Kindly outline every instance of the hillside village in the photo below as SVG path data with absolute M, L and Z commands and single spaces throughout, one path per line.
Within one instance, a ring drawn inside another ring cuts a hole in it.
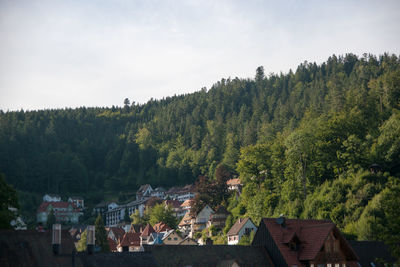
M 249 218 L 239 218 L 226 232 L 226 240 L 222 241 L 214 238 L 216 232 L 223 232 L 229 213 L 225 207 L 221 205 L 214 211 L 209 205 L 205 205 L 199 212 L 192 212 L 197 192 L 194 185 L 187 185 L 180 187 L 173 187 L 167 190 L 161 187 L 153 188 L 149 183 L 139 187 L 136 193 L 136 199 L 127 203 L 107 202 L 101 202 L 94 206 L 91 212 L 94 216 L 101 216 L 104 221 L 109 251 L 121 255 L 120 261 L 127 257 L 123 252 L 136 252 L 147 257 L 150 252 L 153 258 L 143 266 L 181 266 L 173 261 L 168 262 L 160 251 L 161 246 L 177 257 L 177 246 L 189 246 L 185 253 L 203 255 L 206 259 L 209 251 L 196 252 L 198 247 L 214 247 L 218 250 L 223 249 L 230 259 L 209 259 L 207 264 L 215 265 L 215 260 L 230 263 L 225 266 L 246 266 L 251 263 L 262 266 L 296 266 L 325 267 L 367 266 L 365 259 L 372 256 L 365 252 L 370 249 L 375 249 L 374 255 L 385 256 L 380 261 L 375 258 L 369 262 L 378 266 L 383 262 L 394 262 L 387 248 L 383 243 L 379 244 L 380 250 L 376 250 L 377 242 L 366 242 L 348 241 L 332 221 L 324 220 L 311 220 L 289 219 L 282 216 L 278 218 L 263 218 L 258 226 Z M 62 201 L 60 196 L 47 193 L 37 211 L 37 221 L 39 225 L 45 225 L 53 212 L 56 223 L 53 228 L 61 223 L 68 232 L 67 242 L 73 242 L 78 250 L 81 237 L 85 235 L 90 235 L 89 227 L 78 223 L 86 208 L 83 197 L 69 197 L 67 201 Z M 170 209 L 178 222 L 177 227 L 173 228 L 161 221 L 154 224 L 134 224 L 131 220 L 135 214 L 141 217 L 146 216 L 146 212 L 158 204 Z M 241 195 L 241 184 L 240 179 L 235 177 L 226 181 L 226 186 L 232 195 Z M 254 257 L 250 260 L 242 254 L 246 249 L 236 251 L 235 255 L 228 254 L 232 245 L 246 245 L 252 247 L 252 251 L 247 251 Z M 194 256 L 190 259 L 180 259 L 188 263 L 198 263 L 202 260 Z M 81 259 L 93 253 L 88 247 L 80 255 Z M 140 262 L 143 256 L 134 256 L 136 262 Z M 266 249 L 259 255 L 258 247 Z M 39 227 L 38 232 L 47 232 L 43 228 Z M 87 238 L 84 249 L 90 244 Z

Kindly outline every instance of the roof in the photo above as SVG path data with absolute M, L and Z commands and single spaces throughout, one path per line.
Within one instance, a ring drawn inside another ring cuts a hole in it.
M 216 210 L 214 214 L 212 215 L 219 214 L 228 214 L 226 215 L 230 214 L 227 210 L 223 205 L 220 205 Z
M 236 178 L 232 179 L 227 180 L 227 182 L 226 182 L 228 186 L 231 186 L 240 185 L 241 183 L 239 178 Z
M 75 204 L 72 202 L 42 202 L 38 209 L 37 210 L 38 214 L 40 212 L 46 212 L 49 205 L 50 205 L 54 208 L 68 208 L 69 205 L 71 205 L 73 209 L 75 209 L 77 208 Z
M 288 219 L 285 219 L 284 226 L 278 224 L 275 218 L 262 219 L 262 222 L 267 228 L 286 263 L 290 266 L 294 265 L 301 266 L 305 265 L 299 261 L 313 260 L 322 248 L 329 234 L 333 231 L 340 241 L 341 247 L 346 246 L 348 255 L 345 256 L 350 260 L 356 260 L 357 256 L 343 237 L 340 232 L 331 221 L 323 220 Z M 291 250 L 287 243 L 295 239 L 296 238 L 300 241 L 301 249 L 297 251 Z
M 88 255 L 84 253 L 79 253 L 77 257 L 82 261 L 85 267 L 107 267 L 112 266 L 116 267 L 119 266 L 126 267 L 130 266 L 151 267 L 155 267 L 160 266 L 156 262 L 152 254 L 147 252 L 136 253 L 126 252 L 121 252 L 119 253 L 95 253 L 91 255 Z M 71 260 L 72 259 L 68 258 L 69 261 L 67 266 L 71 266 Z M 75 265 L 77 267 L 80 265 Z
M 378 267 L 383 267 L 386 266 L 376 259 L 381 259 L 385 262 L 390 263 L 395 263 L 396 259 L 391 255 L 389 248 L 384 242 L 378 241 L 348 241 L 359 258 L 359 262 L 362 267 L 367 267 L 371 266 L 371 261 Z
M 140 236 L 145 237 L 149 236 L 151 233 L 155 232 L 155 231 L 152 226 L 148 223 L 143 231 Z
M 239 218 L 231 228 L 228 232 L 227 235 L 237 235 L 242 228 L 249 220 L 254 224 L 251 220 L 250 218 Z
M 138 224 L 131 224 L 130 230 L 131 232 L 140 233 L 144 231 L 142 230 L 146 227 L 144 225 Z
M 40 232 L 32 230 L 17 231 L 11 230 L 0 230 L 0 266 L 41 267 L 66 266 L 71 266 L 71 257 L 64 257 L 54 256 L 52 249 L 52 231 Z M 70 254 L 75 247 L 73 239 L 67 230 L 61 230 L 61 249 L 60 254 Z M 75 266 L 83 266 L 78 263 Z
M 184 201 L 180 206 L 181 207 L 189 207 L 193 206 L 194 202 L 194 200 L 192 199 L 188 199 Z
M 108 232 L 112 231 L 117 240 L 118 240 L 124 236 L 125 232 L 126 231 L 122 228 L 118 227 L 110 227 L 108 231 L 110 231 Z
M 151 253 L 159 266 L 217 266 L 226 261 L 233 260 L 240 266 L 274 266 L 266 250 L 262 247 L 246 246 L 213 245 L 196 246 L 172 245 L 154 246 L 148 245 L 144 245 L 144 250 Z
M 125 233 L 119 245 L 120 246 L 122 247 L 127 246 L 140 246 L 140 233 L 128 232 L 126 233 Z
M 173 208 L 176 209 L 181 207 L 182 202 L 177 200 L 166 200 L 164 201 L 165 205 L 169 206 L 167 205 L 169 205 Z
M 169 231 L 162 237 L 163 240 L 167 238 L 169 236 L 174 233 L 177 233 L 175 234 L 181 237 L 181 235 L 174 229 L 173 229 Z
M 152 187 L 148 184 L 144 184 L 146 185 L 141 185 L 139 189 L 138 188 L 137 193 L 139 193 L 143 194 L 148 188 L 148 187 Z
M 169 227 L 169 226 L 162 222 L 160 222 L 156 224 L 153 227 L 153 228 L 157 233 L 171 230 L 173 229 Z
M 113 240 L 111 238 L 107 238 L 107 239 L 109 246 L 111 252 L 113 252 L 117 251 L 117 243 Z
M 196 218 L 188 212 L 184 215 L 184 216 L 180 222 L 178 226 L 182 226 L 189 225 L 191 224 L 191 220 L 194 218 Z

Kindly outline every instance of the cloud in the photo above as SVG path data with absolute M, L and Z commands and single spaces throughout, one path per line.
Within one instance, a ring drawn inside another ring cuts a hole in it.
M 400 31 L 396 26 L 399 19 L 397 12 L 399 5 L 396 1 L 382 3 L 377 1 L 363 2 L 355 1 L 337 2 L 311 1 L 307 2 L 289 1 L 282 4 L 265 1 L 65 1 L 1 1 L 0 6 L 0 59 L 0 109 L 26 109 L 121 105 L 125 96 L 141 104 L 149 99 L 196 91 L 205 86 L 209 87 L 223 77 L 253 77 L 257 66 L 264 65 L 268 72 L 286 72 L 305 60 L 321 62 L 333 53 L 339 54 L 349 52 L 360 54 L 367 52 L 377 53 L 389 52 L 398 53 Z

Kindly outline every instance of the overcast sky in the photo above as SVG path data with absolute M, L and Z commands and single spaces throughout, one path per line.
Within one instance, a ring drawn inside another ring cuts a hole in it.
M 288 72 L 290 68 L 295 69 L 298 64 L 305 61 L 321 63 L 333 54 L 354 53 L 358 55 L 365 53 L 381 54 L 387 52 L 400 55 L 400 1 L 299 1 L 269 1 L 175 0 L 171 1 L 101 0 L 40 0 L 0 0 L 0 107 L 3 111 L 23 109 L 28 110 L 86 106 L 122 106 L 124 97 L 141 104 L 152 98 L 158 99 L 169 96 L 197 91 L 204 87 L 209 88 L 221 78 L 234 77 L 245 78 L 254 77 L 256 68 L 262 65 L 267 73 Z

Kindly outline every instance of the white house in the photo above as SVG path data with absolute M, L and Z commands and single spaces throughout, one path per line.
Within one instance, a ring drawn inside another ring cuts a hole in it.
M 239 219 L 231 228 L 227 234 L 228 240 L 228 245 L 234 245 L 238 244 L 243 235 L 249 235 L 253 231 L 257 232 L 257 228 L 251 220 L 250 218 L 239 218 Z
M 207 204 L 196 216 L 193 220 L 192 218 L 191 231 L 190 236 L 192 237 L 195 232 L 197 232 L 201 231 L 206 228 L 208 220 L 209 220 L 211 214 L 215 213 L 214 212 Z
M 140 186 L 140 187 L 136 193 L 136 199 L 138 200 L 142 200 L 150 197 L 153 190 L 151 186 L 152 185 L 147 184 Z
M 167 198 L 166 197 L 165 193 L 166 191 L 165 189 L 161 187 L 158 187 L 154 189 L 150 194 L 151 196 L 156 197 L 163 199 Z
M 74 203 L 76 207 L 83 209 L 84 209 L 84 199 L 81 197 L 69 197 L 68 200 L 68 202 Z
M 61 197 L 57 195 L 53 194 L 45 194 L 43 197 L 43 202 L 59 202 L 61 201 Z

